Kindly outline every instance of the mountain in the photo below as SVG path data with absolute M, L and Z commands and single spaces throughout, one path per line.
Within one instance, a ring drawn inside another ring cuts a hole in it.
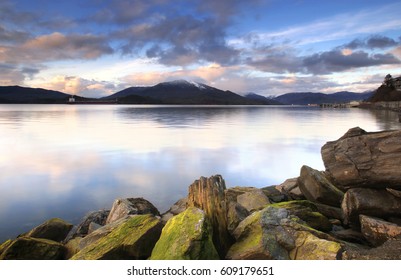
M 244 97 L 250 100 L 254 100 L 263 103 L 263 105 L 283 105 L 281 102 L 277 101 L 272 98 L 268 98 L 264 96 L 256 94 L 257 93 L 248 93 L 244 95 Z
M 363 93 L 359 93 L 343 91 L 342 92 L 338 92 L 330 94 L 326 94 L 317 92 L 303 92 L 289 93 L 273 98 L 275 100 L 283 104 L 292 105 L 290 104 L 299 105 L 317 104 L 328 103 L 346 103 L 352 101 L 364 100 L 368 98 L 372 95 L 372 92 Z
M 118 103 L 125 104 L 138 104 L 138 103 L 139 97 L 146 98 L 152 104 L 179 104 L 188 105 L 192 104 L 203 105 L 260 105 L 264 104 L 263 102 L 241 96 L 230 91 L 225 91 L 200 83 L 183 80 L 177 80 L 173 81 L 160 83 L 154 86 L 146 87 L 131 87 L 107 97 L 105 99 L 118 98 Z
M 13 104 L 13 103 L 18 104 L 63 104 L 67 102 L 70 96 L 70 95 L 58 91 L 48 90 L 40 88 L 33 88 L 17 86 L 0 86 L 0 103 Z M 77 101 L 90 100 L 87 98 L 81 97 L 79 96 L 74 96 Z

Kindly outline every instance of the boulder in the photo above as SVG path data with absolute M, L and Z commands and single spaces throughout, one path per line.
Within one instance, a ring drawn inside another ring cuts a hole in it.
M 344 222 L 345 224 L 358 229 L 360 225 L 359 220 L 359 215 L 362 214 L 381 218 L 394 217 L 401 217 L 401 198 L 395 197 L 384 189 L 353 188 L 347 191 L 342 202 L 342 209 L 344 216 Z
M 296 216 L 301 219 L 305 222 L 311 227 L 318 230 L 323 231 L 329 231 L 332 229 L 332 225 L 328 218 L 318 212 L 318 208 L 312 202 L 305 200 L 292 200 L 294 201 L 283 202 L 270 205 L 273 207 L 280 208 L 288 209 L 289 214 Z
M 358 127 L 349 130 L 346 134 L 336 141 L 328 142 L 321 148 L 321 153 L 326 170 L 333 179 L 336 185 L 345 189 L 363 187 L 378 188 L 382 189 L 387 188 L 401 189 L 401 130 L 377 132 L 369 133 Z
M 160 216 L 160 214 L 156 207 L 151 203 L 143 198 L 129 198 L 121 199 L 121 198 L 115 200 L 113 204 L 112 208 L 107 218 L 106 223 L 107 224 L 111 223 L 117 220 L 125 217 L 130 215 L 145 214 L 151 214 L 155 216 Z
M 60 242 L 64 240 L 70 231 L 72 229 L 73 225 L 62 220 L 58 218 L 53 218 L 48 220 L 26 233 L 19 236 L 30 237 L 39 238 L 51 240 L 58 242 Z
M 253 187 L 233 187 L 235 188 L 230 188 L 225 191 L 225 202 L 236 202 L 246 209 L 247 211 L 252 212 L 265 208 L 267 205 L 271 203 L 269 199 L 263 190 Z
M 39 238 L 27 237 L 18 237 L 17 239 L 8 241 L 6 245 L 4 242 L 0 251 L 0 260 L 61 260 L 65 258 L 66 253 L 66 249 L 63 245 L 58 242 L 51 240 Z
M 101 226 L 105 225 L 106 221 L 107 218 L 110 213 L 110 210 L 97 210 L 99 211 L 94 211 L 89 213 L 83 217 L 80 223 L 72 229 L 66 238 L 65 242 L 67 242 L 71 239 L 75 238 L 76 237 L 82 237 L 86 236 L 89 232 L 90 225 L 91 223 L 95 223 Z
M 316 170 L 304 165 L 301 169 L 300 176 L 298 179 L 298 185 L 302 193 L 308 200 L 332 206 L 339 207 L 343 198 L 344 193 L 332 184 L 321 171 Z
M 233 241 L 228 231 L 226 213 L 227 215 L 227 207 L 225 199 L 225 191 L 226 189 L 225 182 L 221 175 L 216 175 L 209 178 L 202 177 L 198 180 L 196 180 L 189 186 L 188 195 L 188 206 L 198 208 L 204 211 L 207 219 L 211 222 L 213 230 L 213 242 L 221 258 L 223 259 L 228 249 L 231 245 Z
M 375 248 L 370 248 L 363 246 L 350 246 L 350 244 L 347 244 L 345 250 L 342 255 L 342 259 L 347 260 L 401 260 L 401 237 L 396 239 L 390 239 L 381 245 Z
M 71 259 L 78 260 L 94 260 L 103 259 L 107 260 L 130 259 L 147 259 L 151 254 L 153 248 L 160 236 L 162 228 L 162 222 L 151 214 L 147 214 L 145 215 L 135 215 L 129 218 L 114 229 L 107 235 L 102 237 L 95 242 L 87 246 L 72 257 Z
M 283 183 L 275 187 L 279 192 L 285 195 L 288 199 L 295 200 L 303 200 L 306 198 L 305 197 L 302 193 L 298 185 L 298 178 L 293 178 L 285 180 Z
M 373 246 L 377 246 L 381 245 L 385 242 L 390 239 L 396 239 L 397 237 L 401 237 L 401 226 L 386 221 L 378 218 L 371 217 L 364 215 L 360 215 L 361 231 L 363 235 Z
M 212 227 L 205 214 L 202 210 L 190 206 L 188 209 L 170 219 L 162 230 L 162 233 L 153 250 L 150 259 L 153 260 L 204 260 L 219 259 L 219 256 L 212 242 Z
M 278 207 L 271 205 L 260 211 L 255 212 L 242 221 L 238 226 L 234 232 L 234 236 L 237 242 L 232 245 L 226 256 L 227 259 L 275 259 L 273 260 L 310 258 L 319 259 L 334 259 L 340 256 L 342 249 L 342 245 L 329 235 L 311 228 L 303 221 L 290 213 L 287 209 Z
M 275 203 L 284 201 L 288 200 L 288 196 L 277 189 L 277 186 L 273 185 L 275 186 L 270 186 L 262 188 L 261 189 L 265 195 L 266 195 L 270 202 Z

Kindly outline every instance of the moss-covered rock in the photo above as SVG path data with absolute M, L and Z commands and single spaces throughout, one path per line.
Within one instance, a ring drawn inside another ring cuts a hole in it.
M 70 258 L 76 260 L 81 259 L 86 260 L 109 259 L 147 259 L 150 255 L 155 244 L 159 238 L 162 230 L 162 225 L 159 219 L 150 214 L 145 215 L 135 215 L 128 219 L 113 230 L 108 234 L 99 239 L 95 242 L 89 245 Z
M 219 259 L 219 256 L 212 242 L 212 228 L 210 222 L 206 217 L 204 211 L 194 207 L 189 207 L 188 209 L 169 220 L 163 229 L 162 233 L 152 252 L 150 259 L 155 260 L 198 260 Z
M 47 239 L 59 242 L 63 241 L 66 237 L 71 229 L 72 229 L 73 225 L 61 219 L 57 218 L 53 218 L 48 220 L 26 233 L 21 235 L 21 236 L 38 238 Z
M 309 232 L 301 231 L 296 234 L 295 246 L 296 245 L 294 249 L 290 251 L 290 258 L 294 260 L 335 260 L 340 258 L 340 254 L 342 251 L 341 245 L 337 242 L 321 239 L 315 236 Z
M 332 229 L 332 225 L 327 217 L 318 212 L 318 209 L 315 204 L 309 201 L 305 200 L 295 200 L 293 201 L 283 202 L 272 204 L 272 207 L 281 208 L 287 209 L 291 215 L 295 215 L 307 223 L 311 227 L 318 230 L 323 231 L 329 231 Z
M 50 240 L 38 238 L 24 237 L 20 237 L 11 241 L 7 241 L 1 245 L 1 249 L 0 260 L 60 260 L 64 259 L 66 251 L 65 247 L 61 244 L 57 242 Z
M 298 217 L 290 213 L 290 210 L 276 205 L 271 205 L 260 211 L 256 212 L 249 216 L 240 223 L 234 232 L 234 236 L 237 242 L 232 245 L 226 256 L 227 259 L 275 259 L 275 260 L 296 258 L 299 259 L 332 259 L 338 255 L 341 250 L 341 246 L 334 238 L 327 234 L 311 227 Z M 326 255 L 319 251 L 329 250 Z M 310 252 L 310 256 L 306 255 Z

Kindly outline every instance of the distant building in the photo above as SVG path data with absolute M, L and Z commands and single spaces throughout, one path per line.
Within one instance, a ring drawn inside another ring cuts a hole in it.
M 388 87 L 392 87 L 398 91 L 401 91 L 401 76 L 394 78 L 389 74 L 384 78 L 383 85 L 384 85 Z
M 74 103 L 75 101 L 75 100 L 74 96 L 72 96 L 70 97 L 68 102 L 70 103 Z

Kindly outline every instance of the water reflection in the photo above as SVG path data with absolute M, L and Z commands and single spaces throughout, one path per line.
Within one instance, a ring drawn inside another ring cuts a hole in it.
M 401 128 L 394 112 L 359 110 L 325 110 L 301 107 L 193 106 L 184 107 L 170 106 L 112 106 L 20 105 L 6 106 L 0 105 L 0 242 L 6 238 L 14 236 L 49 218 L 57 216 L 75 223 L 88 211 L 110 207 L 115 198 L 142 196 L 153 202 L 162 212 L 179 198 L 186 196 L 188 187 L 197 177 L 222 174 L 228 186 L 242 185 L 260 187 L 280 183 L 287 178 L 298 176 L 300 167 L 305 164 L 318 169 L 323 169 L 319 148 L 326 142 L 337 139 L 351 127 L 358 126 L 368 131 Z

